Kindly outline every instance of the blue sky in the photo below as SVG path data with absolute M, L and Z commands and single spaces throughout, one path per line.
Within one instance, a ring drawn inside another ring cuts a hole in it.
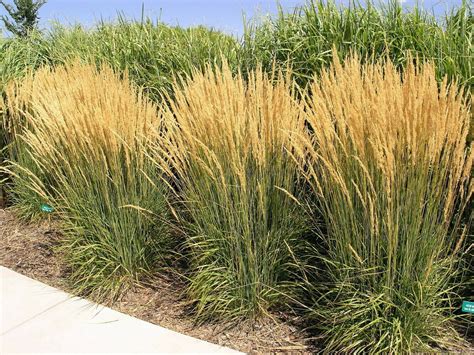
M 243 31 L 242 16 L 243 12 L 249 17 L 259 14 L 274 14 L 277 10 L 276 0 L 49 0 L 40 11 L 41 27 L 46 27 L 53 19 L 67 24 L 79 22 L 89 27 L 102 18 L 110 20 L 115 18 L 118 12 L 123 12 L 128 18 L 140 18 L 143 3 L 145 7 L 145 15 L 154 18 L 160 17 L 162 21 L 171 24 L 178 24 L 185 27 L 202 24 L 223 30 L 227 32 L 239 35 Z M 451 7 L 461 4 L 462 0 L 399 0 L 406 6 L 411 6 L 418 1 L 426 8 L 434 11 L 436 15 L 442 14 Z M 280 3 L 287 12 L 296 6 L 303 4 L 306 0 L 280 0 Z M 347 3 L 348 0 L 335 0 L 340 3 Z M 6 13 L 1 8 L 0 15 Z M 13 0 L 5 0 L 11 3 Z

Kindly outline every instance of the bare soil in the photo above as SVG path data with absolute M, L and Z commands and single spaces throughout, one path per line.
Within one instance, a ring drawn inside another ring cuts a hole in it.
M 253 321 L 242 322 L 238 324 L 212 324 L 196 325 L 188 311 L 189 305 L 183 296 L 183 285 L 172 277 L 162 276 L 129 290 L 110 307 L 138 318 L 190 336 L 248 353 L 284 353 L 299 354 L 316 352 L 308 334 L 300 327 L 301 321 L 298 317 L 278 314 L 257 322 Z M 0 264 L 22 274 L 62 290 L 69 291 L 66 283 L 67 269 L 61 262 L 61 258 L 55 247 L 59 244 L 61 237 L 52 223 L 47 221 L 31 224 L 21 223 L 10 210 L 0 209 Z

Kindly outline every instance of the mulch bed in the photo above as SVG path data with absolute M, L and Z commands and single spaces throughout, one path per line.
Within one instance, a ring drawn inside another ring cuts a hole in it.
M 299 325 L 301 319 L 278 313 L 273 317 L 258 321 L 249 321 L 236 324 L 214 324 L 196 325 L 188 311 L 189 305 L 183 297 L 183 287 L 170 276 L 151 280 L 126 292 L 120 299 L 109 306 L 116 310 L 175 331 L 217 344 L 248 353 L 288 353 L 297 354 L 317 352 L 308 335 Z M 0 264 L 17 272 L 57 288 L 68 291 L 66 281 L 67 271 L 56 251 L 61 236 L 54 228 L 54 224 L 47 221 L 33 224 L 22 224 L 10 210 L 0 209 Z

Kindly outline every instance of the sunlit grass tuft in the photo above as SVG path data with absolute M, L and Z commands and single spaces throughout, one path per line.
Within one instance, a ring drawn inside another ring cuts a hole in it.
M 98 297 L 115 295 L 121 290 L 131 285 L 163 262 L 170 253 L 170 241 L 165 189 L 150 178 L 156 175 L 154 167 L 146 158 L 145 142 L 159 123 L 155 105 L 130 83 L 127 76 L 122 79 L 105 65 L 99 70 L 92 66 L 76 63 L 51 69 L 46 67 L 27 77 L 12 91 L 14 95 L 10 102 L 22 102 L 27 109 L 11 116 L 25 121 L 21 134 L 15 136 L 24 150 L 22 154 L 29 157 L 29 165 L 22 165 L 25 160 L 11 162 L 9 171 L 13 176 L 13 192 L 29 190 L 44 203 L 50 204 L 59 216 L 65 236 L 62 247 L 66 262 L 71 271 L 70 281 L 77 293 L 93 293 Z
M 179 84 L 184 89 L 175 88 L 175 100 L 162 110 L 163 121 L 166 125 L 166 133 L 155 147 L 156 163 L 166 172 L 174 187 L 180 206 L 177 210 L 185 229 L 190 270 L 188 296 L 195 302 L 198 319 L 224 319 L 228 320 L 265 315 L 272 307 L 285 302 L 294 289 L 290 287 L 295 262 L 293 253 L 302 245 L 302 236 L 306 230 L 305 217 L 293 196 L 298 196 L 296 166 L 286 151 L 288 144 L 286 131 L 302 129 L 303 125 L 301 106 L 295 99 L 295 90 L 288 78 L 280 74 L 266 75 L 259 69 L 249 74 L 247 83 L 240 75 L 233 76 L 228 66 L 221 69 L 210 66 L 205 74 L 196 71 L 188 81 Z
M 454 326 L 453 311 L 459 306 L 454 281 L 459 270 L 457 262 L 465 243 L 466 229 L 460 222 L 461 213 L 471 200 L 473 191 L 472 170 L 473 158 L 472 145 L 466 146 L 470 114 L 470 101 L 462 96 L 457 85 L 437 84 L 434 65 L 428 63 L 419 69 L 409 64 L 402 77 L 392 63 L 361 65 L 357 57 L 336 62 L 312 82 L 306 108 L 309 131 L 305 134 L 294 134 L 292 140 L 296 157 L 313 193 L 314 209 L 324 221 L 316 243 L 320 261 L 312 266 L 325 270 L 317 273 L 315 283 L 306 286 L 312 291 L 314 326 L 324 334 L 326 351 L 396 352 L 431 351 L 442 348 L 449 349 L 461 346 L 462 342 Z

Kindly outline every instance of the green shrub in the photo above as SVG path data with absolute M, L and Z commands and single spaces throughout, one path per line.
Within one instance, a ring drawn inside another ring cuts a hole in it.
M 305 218 L 299 205 L 295 203 L 293 195 L 297 196 L 297 168 L 285 150 L 287 146 L 286 131 L 302 129 L 301 109 L 289 80 L 280 75 L 273 79 L 260 70 L 250 73 L 247 83 L 240 74 L 234 77 L 226 65 L 223 70 L 211 66 L 206 73 L 196 72 L 183 89 L 175 88 L 175 99 L 162 113 L 166 133 L 155 147 L 156 162 L 170 177 L 181 206 L 177 210 L 185 231 L 190 270 L 188 296 L 195 302 L 198 320 L 215 318 L 234 320 L 243 317 L 256 317 L 267 313 L 269 309 L 287 300 L 284 295 L 292 293 L 291 283 L 295 260 L 293 254 L 302 244 L 302 236 L 306 229 Z
M 14 191 L 30 191 L 37 199 L 35 208 L 40 209 L 40 202 L 50 204 L 56 211 L 65 234 L 62 247 L 66 262 L 71 271 L 70 279 L 72 287 L 79 293 L 91 293 L 100 298 L 117 294 L 163 263 L 170 254 L 172 241 L 169 232 L 168 210 L 165 189 L 149 178 L 156 175 L 155 168 L 146 157 L 145 143 L 158 122 L 155 106 L 131 85 L 127 77 L 122 80 L 109 67 L 102 67 L 100 71 L 89 65 L 76 63 L 54 69 L 44 68 L 25 78 L 10 102 L 17 100 L 20 104 L 13 107 L 28 107 L 24 111 L 12 116 L 26 120 L 22 134 L 17 137 L 25 150 L 22 154 L 31 158 L 26 167 L 17 162 L 12 162 L 8 172 L 14 176 Z
M 436 84 L 434 64 L 427 64 L 418 70 L 412 65 L 407 66 L 402 78 L 393 63 L 360 65 L 358 58 L 336 62 L 333 67 L 316 77 L 310 88 L 312 96 L 307 99 L 307 120 L 309 129 L 306 135 L 293 135 L 295 158 L 299 160 L 301 169 L 312 189 L 313 207 L 324 221 L 314 247 L 319 251 L 312 266 L 323 271 L 316 273 L 314 282 L 306 286 L 312 291 L 311 315 L 315 326 L 324 335 L 326 351 L 395 352 L 431 351 L 461 347 L 462 341 L 454 326 L 454 310 L 459 307 L 456 278 L 460 270 L 457 262 L 464 248 L 467 227 L 460 223 L 462 211 L 472 199 L 473 183 L 471 174 L 474 157 L 471 144 L 467 149 L 466 140 L 469 128 L 470 108 L 455 85 Z

